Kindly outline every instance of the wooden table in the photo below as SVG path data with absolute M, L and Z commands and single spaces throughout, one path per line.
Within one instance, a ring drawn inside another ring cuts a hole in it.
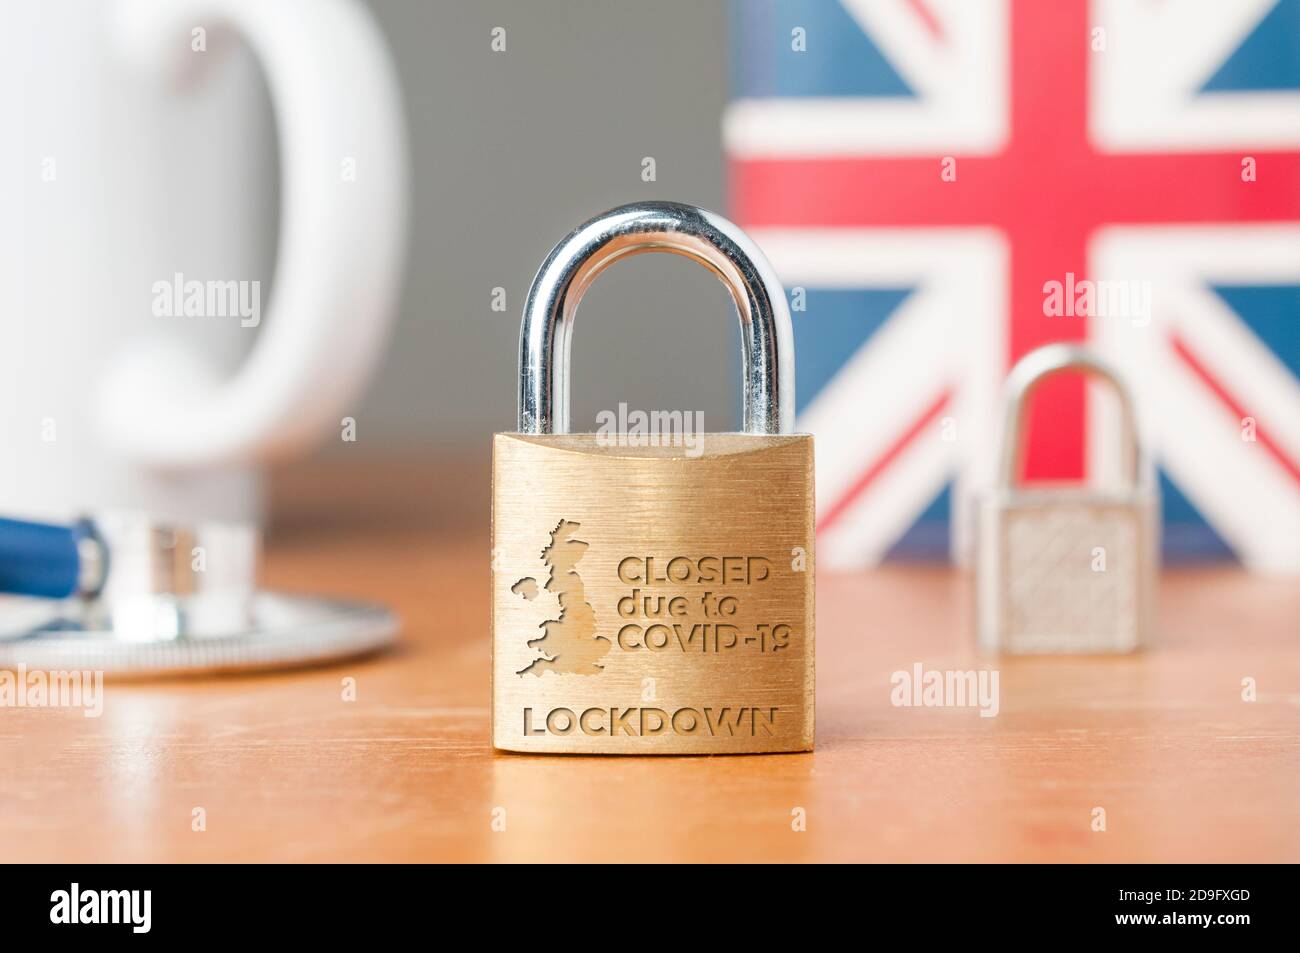
M 378 657 L 295 673 L 151 682 L 110 681 L 101 719 L 57 709 L 0 709 L 0 861 L 189 861 L 465 860 L 1300 861 L 1300 588 L 1294 580 L 1256 578 L 1225 568 L 1167 572 L 1162 582 L 1160 644 L 1143 655 L 1122 658 L 982 659 L 972 651 L 969 580 L 948 568 L 900 567 L 818 579 L 818 747 L 812 755 L 666 759 L 539 757 L 495 754 L 489 744 L 487 452 L 470 462 L 374 461 L 299 468 L 280 475 L 265 580 L 271 587 L 354 596 L 391 603 L 406 620 L 400 649 Z M 975 709 L 894 707 L 890 674 L 918 663 L 935 670 L 995 668 L 1000 672 L 1000 712 L 986 719 Z M 356 701 L 342 700 L 344 678 L 356 678 Z M 194 808 L 205 809 L 206 831 L 192 830 Z M 1246 677 L 1256 679 L 1256 701 L 1241 698 Z M 806 831 L 792 830 L 796 807 L 804 809 Z M 1105 831 L 1093 831 L 1095 808 L 1105 809 Z

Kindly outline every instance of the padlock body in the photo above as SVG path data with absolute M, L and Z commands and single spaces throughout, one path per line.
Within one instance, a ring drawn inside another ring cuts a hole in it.
M 695 447 L 613 445 L 618 436 L 497 434 L 493 443 L 493 739 L 495 748 L 516 751 L 598 754 L 712 754 L 806 751 L 814 741 L 814 498 L 812 437 L 702 433 Z
M 1007 490 L 984 499 L 978 510 L 978 549 L 976 569 L 977 622 L 979 642 L 983 649 L 1013 653 L 1121 653 L 1136 650 L 1147 641 L 1153 617 L 1158 554 L 1156 532 L 1157 496 L 1151 492 L 1102 495 L 1080 489 Z

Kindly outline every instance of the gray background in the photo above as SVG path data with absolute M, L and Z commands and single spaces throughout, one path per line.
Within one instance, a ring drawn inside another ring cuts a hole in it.
M 719 123 L 726 96 L 726 4 L 720 0 L 438 0 L 369 0 L 396 59 L 409 118 L 413 179 L 410 254 L 394 341 L 357 417 L 359 445 L 420 447 L 485 442 L 487 433 L 514 428 L 519 317 L 528 285 L 549 249 L 574 226 L 608 207 L 641 198 L 671 198 L 726 212 Z M 733 429 L 737 410 L 734 310 L 722 284 L 698 266 L 676 256 L 646 255 L 622 262 L 602 276 L 583 301 L 573 341 L 573 429 L 593 429 L 596 412 L 625 401 L 633 408 L 701 410 L 708 430 Z M 499 25 L 507 30 L 507 52 L 491 52 L 490 31 Z M 507 289 L 507 312 L 491 311 L 491 292 L 496 285 Z M 657 182 L 641 181 L 642 157 L 657 161 Z

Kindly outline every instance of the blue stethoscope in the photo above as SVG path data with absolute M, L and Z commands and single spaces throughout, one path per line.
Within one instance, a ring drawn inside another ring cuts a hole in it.
M 108 549 L 91 520 L 81 520 L 71 525 L 62 525 L 0 518 L 0 593 L 59 599 L 77 596 L 92 597 L 102 589 L 108 570 Z
M 255 524 L 212 521 L 178 522 L 142 513 L 106 512 L 68 525 L 0 518 L 0 593 L 21 597 L 0 600 L 0 668 L 104 670 L 135 675 L 266 669 L 318 663 L 376 650 L 392 643 L 399 625 L 394 614 L 379 605 L 259 590 L 255 582 L 260 535 Z

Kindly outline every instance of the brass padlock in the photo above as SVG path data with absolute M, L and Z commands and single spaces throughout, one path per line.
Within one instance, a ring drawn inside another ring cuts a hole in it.
M 1120 377 L 1088 349 L 1074 345 L 1054 344 L 1032 351 L 1018 362 L 1008 377 L 997 488 L 979 506 L 976 590 L 978 638 L 981 648 L 1012 653 L 1105 653 L 1133 651 L 1145 643 L 1153 622 L 1155 590 L 1158 567 L 1158 492 L 1139 447 L 1132 398 Z M 1030 395 L 1040 380 L 1064 370 L 1083 370 L 1107 380 L 1119 398 L 1125 440 L 1122 457 L 1124 486 L 1107 492 L 1078 487 L 1029 488 L 1017 485 L 1022 453 L 1021 432 Z
M 716 214 L 677 203 L 643 202 L 612 210 L 579 227 L 554 248 L 535 277 L 525 306 L 521 332 L 518 432 L 495 434 L 493 471 L 493 742 L 497 749 L 536 752 L 644 754 L 712 754 L 811 750 L 814 737 L 813 437 L 791 433 L 794 405 L 792 331 L 784 291 L 766 259 L 743 231 Z M 604 268 L 627 255 L 651 251 L 680 253 L 712 270 L 729 289 L 740 315 L 743 346 L 743 433 L 705 433 L 689 448 L 677 440 L 627 440 L 611 434 L 568 433 L 568 361 L 572 321 L 582 295 Z

